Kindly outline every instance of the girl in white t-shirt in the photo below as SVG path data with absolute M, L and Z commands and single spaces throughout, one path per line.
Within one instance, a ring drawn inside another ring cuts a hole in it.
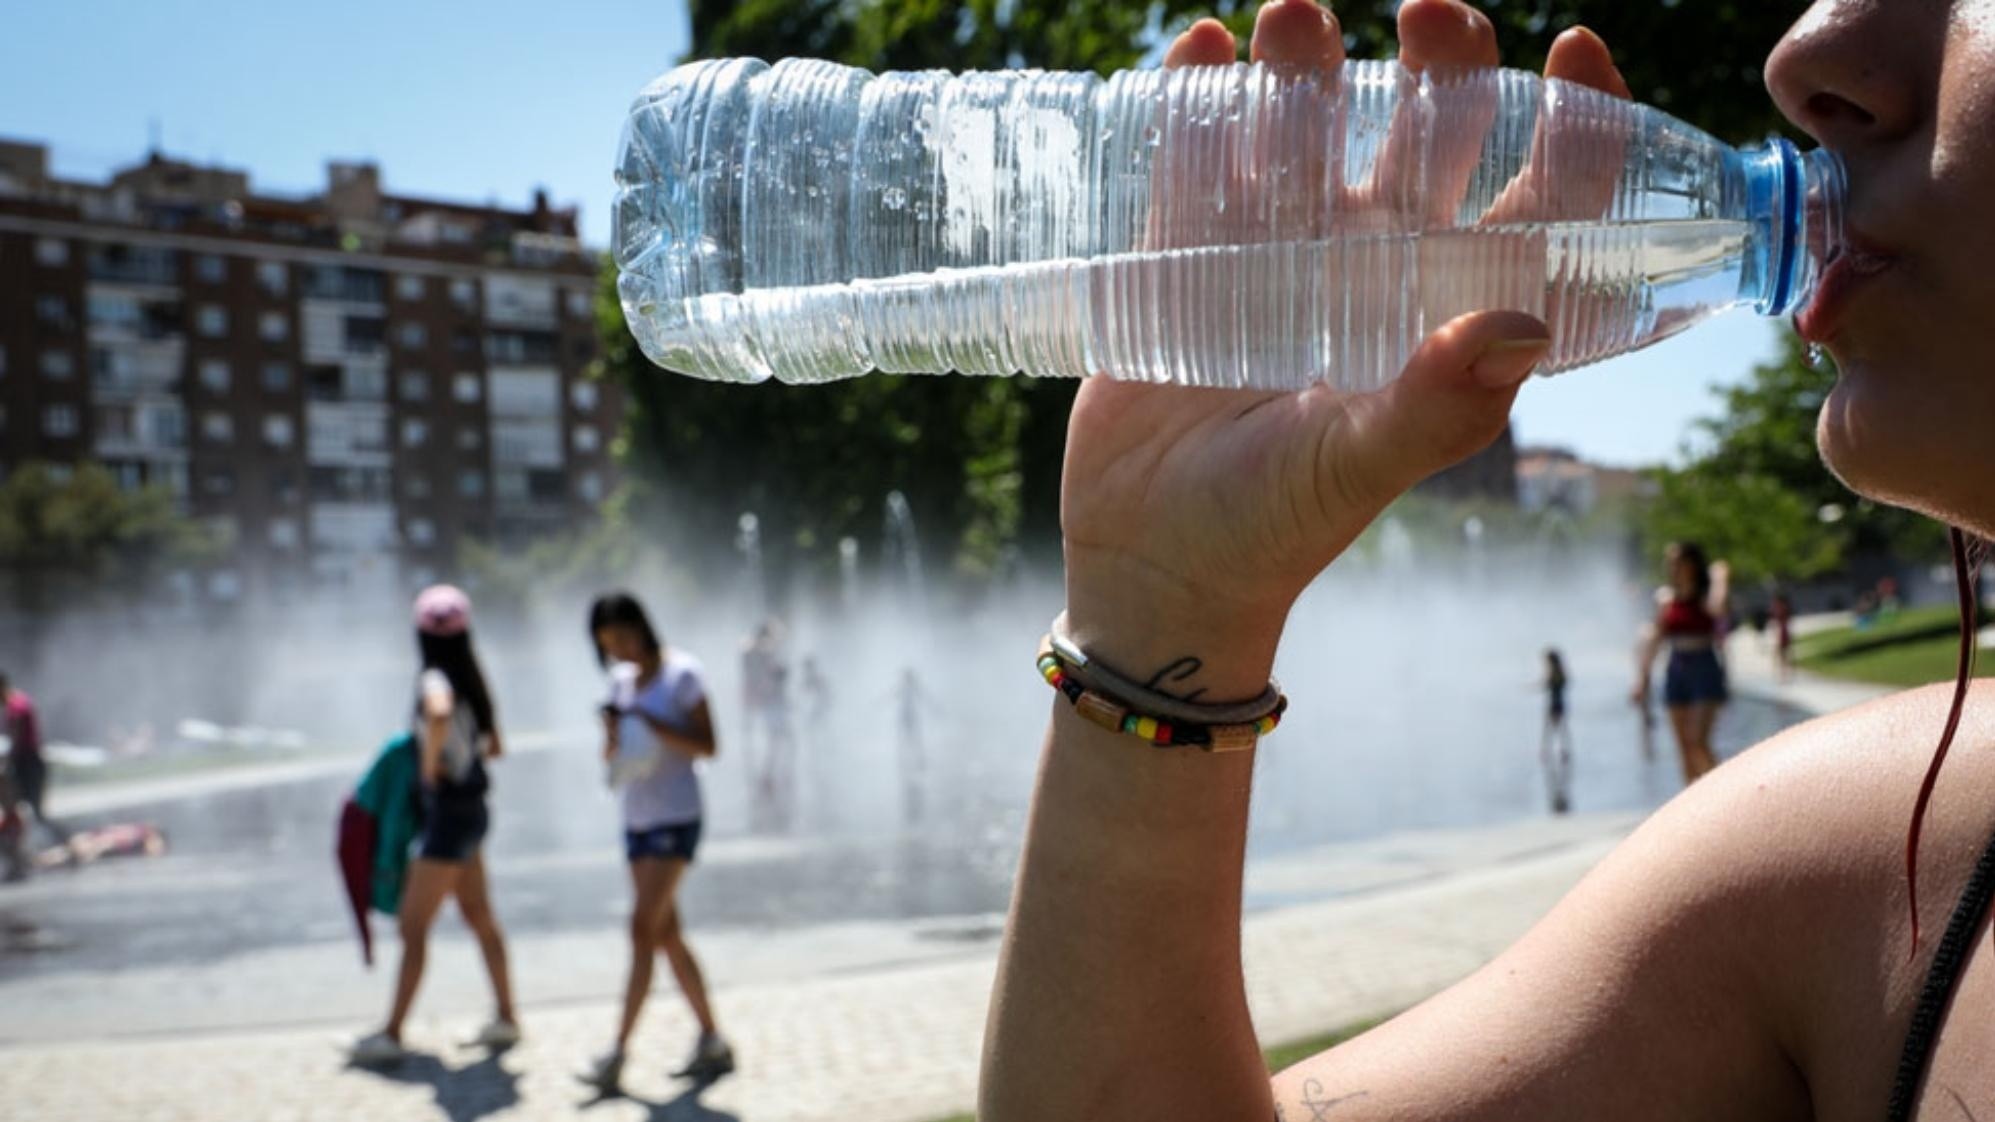
M 734 1070 L 731 1048 L 719 1034 L 700 968 L 682 934 L 675 893 L 698 848 L 702 824 L 702 802 L 695 762 L 716 755 L 717 745 L 701 667 L 696 658 L 661 644 L 640 604 L 627 593 L 600 596 L 590 610 L 589 628 L 600 663 L 610 672 L 610 694 L 602 707 L 605 767 L 621 801 L 626 852 L 635 896 L 630 929 L 632 948 L 624 1005 L 614 1045 L 584 1073 L 583 1079 L 607 1092 L 618 1087 L 627 1044 L 650 990 L 653 955 L 664 954 L 700 1026 L 701 1034 L 691 1059 L 674 1076 L 707 1083 Z

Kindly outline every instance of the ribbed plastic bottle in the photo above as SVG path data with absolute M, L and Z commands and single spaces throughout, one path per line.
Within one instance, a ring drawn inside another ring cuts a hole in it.
M 1545 372 L 1567 370 L 1650 344 L 1730 307 L 1783 316 L 1805 304 L 1824 263 L 1840 250 L 1844 171 L 1831 152 L 1801 153 L 1783 139 L 1737 150 L 1654 109 L 1517 70 L 1412 73 L 1392 62 L 1348 62 L 1339 74 L 1244 65 L 1094 75 L 1040 72 L 874 74 L 817 60 L 735 60 L 689 63 L 658 78 L 635 99 L 620 148 L 614 242 L 626 319 L 647 356 L 670 370 L 713 380 L 820 382 L 873 372 L 1112 377 L 1203 386 L 1372 389 L 1395 377 L 1425 334 L 1462 312 L 1509 308 L 1545 318 L 1555 335 Z

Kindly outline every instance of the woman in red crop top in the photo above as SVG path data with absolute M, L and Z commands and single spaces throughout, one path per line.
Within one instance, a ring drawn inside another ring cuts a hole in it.
M 1668 648 L 1663 695 L 1680 752 L 1686 783 L 1693 781 L 1716 766 L 1717 759 L 1710 740 L 1717 715 L 1729 696 L 1726 673 L 1719 652 L 1719 616 L 1727 597 L 1727 571 L 1724 563 L 1710 564 L 1701 546 L 1685 543 L 1672 546 L 1667 555 L 1670 574 L 1670 589 L 1643 641 L 1638 662 L 1634 699 L 1639 707 L 1647 708 L 1650 685 L 1650 669 L 1659 651 Z

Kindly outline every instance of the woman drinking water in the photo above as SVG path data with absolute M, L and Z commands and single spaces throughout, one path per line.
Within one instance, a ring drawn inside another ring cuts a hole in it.
M 1995 690 L 1963 672 L 1958 685 L 1919 689 L 1796 727 L 1718 767 L 1649 819 L 1512 948 L 1435 998 L 1269 1079 L 1255 1035 L 1241 972 L 1241 878 L 1257 735 L 1280 711 L 1268 678 L 1293 599 L 1401 492 L 1499 435 L 1519 387 L 1550 348 L 1548 325 L 1522 313 L 1480 311 L 1448 322 L 1427 338 L 1395 381 L 1373 394 L 1218 392 L 1090 378 L 1072 409 L 1063 483 L 1066 611 L 1039 666 L 1057 687 L 985 1039 L 980 1122 L 1264 1122 L 1498 1122 L 1887 1122 L 1995 1119 L 1995 949 L 1986 933 L 1995 877 Z M 1854 490 L 1995 537 L 1995 316 L 1995 0 L 1818 0 L 1771 53 L 1764 76 L 1784 114 L 1847 162 L 1849 242 L 1797 324 L 1840 368 L 1816 432 L 1823 459 Z M 1398 8 L 1399 58 L 1415 72 L 1499 63 L 1491 21 L 1460 0 L 1409 0 Z M 1262 60 L 1338 73 L 1346 43 L 1334 16 L 1310 0 L 1277 0 L 1259 11 L 1250 52 Z M 1606 44 L 1576 28 L 1551 43 L 1548 75 L 1627 96 Z M 1230 65 L 1238 46 L 1222 24 L 1206 20 L 1170 45 L 1167 66 Z M 1687 41 L 1730 34 L 1713 5 L 1654 6 L 1656 25 Z M 1159 750 L 1164 709 L 1205 725 L 1223 751 Z M 1417 154 L 1431 166 L 1474 166 L 1478 136 Z M 1377 229 L 1418 221 L 1388 193 L 1347 200 L 1378 209 Z M 1330 683 L 1288 680 L 1294 705 L 1325 705 Z M 1347 751 L 1278 737 L 1278 752 Z M 1958 574 L 1967 588 L 1965 535 L 1955 534 Z M 1262 987 L 1321 981 L 1261 978 Z

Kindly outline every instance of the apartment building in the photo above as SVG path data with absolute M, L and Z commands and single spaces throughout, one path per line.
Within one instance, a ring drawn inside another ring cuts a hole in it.
M 593 300 L 598 258 L 578 243 L 575 211 L 551 209 L 542 193 L 523 211 L 390 194 L 372 164 L 331 163 L 323 193 L 300 199 L 256 194 L 245 171 L 203 167 L 155 154 L 97 184 L 52 177 L 45 146 L 0 141 L 0 472 L 30 461 L 106 464 L 126 486 L 163 485 L 230 543 L 229 561 L 203 577 L 208 596 L 282 600 L 311 588 L 395 589 L 449 576 L 465 539 L 512 545 L 584 522 L 613 482 L 608 446 L 620 418 L 616 389 L 584 377 L 595 351 Z

